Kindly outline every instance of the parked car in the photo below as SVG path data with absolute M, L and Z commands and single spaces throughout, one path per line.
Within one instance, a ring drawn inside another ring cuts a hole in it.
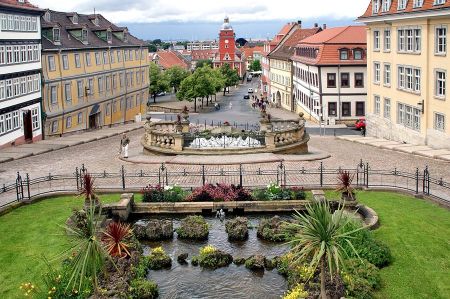
M 253 93 L 253 88 L 248 88 L 248 93 Z
M 247 82 L 251 82 L 253 77 L 251 74 L 247 76 Z
M 158 96 L 165 96 L 166 94 L 166 92 L 161 92 L 156 95 Z
M 250 98 L 249 94 L 245 94 L 244 97 L 244 99 L 250 99 Z
M 366 127 L 366 122 L 365 118 L 361 118 L 357 120 L 355 124 L 355 128 L 358 130 L 360 130 Z

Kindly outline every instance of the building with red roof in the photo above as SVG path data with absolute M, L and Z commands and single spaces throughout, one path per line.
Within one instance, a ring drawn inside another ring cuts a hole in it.
M 328 124 L 338 122 L 352 122 L 356 119 L 365 115 L 367 93 L 366 30 L 365 26 L 346 26 L 326 29 L 301 41 L 296 45 L 292 56 L 293 64 L 293 97 L 296 102 L 299 111 L 303 112 L 313 121 L 324 121 Z
M 368 135 L 417 145 L 426 145 L 439 149 L 443 148 L 450 149 L 450 111 L 448 85 L 450 73 L 449 47 L 448 43 L 450 36 L 450 0 L 371 0 L 362 16 L 357 20 L 367 25 L 368 53 L 367 57 L 368 73 L 368 101 L 366 117 Z
M 295 46 L 301 41 L 306 38 L 314 35 L 318 33 L 322 30 L 317 24 L 312 28 L 302 28 L 301 21 L 299 21 L 293 25 L 290 30 L 278 43 L 272 51 L 268 54 L 269 62 L 270 95 L 270 99 L 278 106 L 293 112 L 297 110 L 292 94 L 292 82 L 293 76 L 291 56 L 294 54 Z
M 190 69 L 190 65 L 184 58 L 181 54 L 176 51 L 170 50 L 160 50 L 155 53 L 152 53 L 152 61 L 156 63 L 162 70 L 166 70 L 172 67 L 177 66 L 182 68 L 188 70 Z
M 263 46 L 255 46 L 251 47 L 246 45 L 247 46 L 242 47 L 241 50 L 245 56 L 246 58 L 246 67 L 247 71 L 249 70 L 250 66 L 254 60 L 261 60 L 263 49 L 264 49 Z

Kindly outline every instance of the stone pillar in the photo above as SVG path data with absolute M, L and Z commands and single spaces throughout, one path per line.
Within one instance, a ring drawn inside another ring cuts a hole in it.
M 183 149 L 183 147 L 184 139 L 182 134 L 173 134 L 174 142 L 173 150 L 177 152 L 181 152 Z
M 275 142 L 275 133 L 273 132 L 266 132 L 265 137 L 266 148 L 270 149 L 274 149 L 276 147 Z
M 189 128 L 190 122 L 188 121 L 183 121 L 181 122 L 182 128 L 182 133 L 187 133 L 189 132 Z

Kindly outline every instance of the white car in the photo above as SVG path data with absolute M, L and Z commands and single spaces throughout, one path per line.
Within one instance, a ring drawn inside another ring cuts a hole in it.
M 253 93 L 253 88 L 248 88 L 248 93 Z

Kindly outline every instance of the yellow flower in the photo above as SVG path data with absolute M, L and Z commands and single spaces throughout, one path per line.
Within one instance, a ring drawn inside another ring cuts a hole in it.
M 163 254 L 165 253 L 164 249 L 160 246 L 158 247 L 157 247 L 153 249 L 152 248 L 152 253 L 157 254 Z
M 303 299 L 308 297 L 308 292 L 304 290 L 304 286 L 303 284 L 299 284 L 296 286 L 287 293 L 283 298 L 284 299 Z
M 208 245 L 206 246 L 201 248 L 200 251 L 200 255 L 207 255 L 213 253 L 217 250 L 214 246 L 210 245 Z

